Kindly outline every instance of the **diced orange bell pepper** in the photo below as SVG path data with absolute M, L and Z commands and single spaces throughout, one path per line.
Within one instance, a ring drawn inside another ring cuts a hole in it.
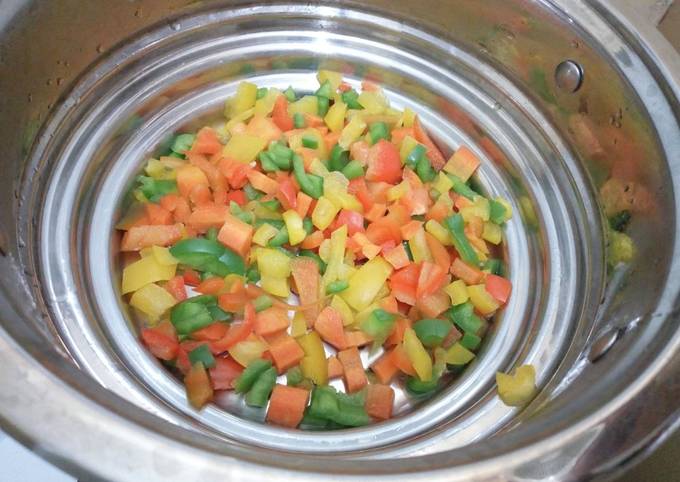
M 269 352 L 273 360 L 275 366 L 279 374 L 283 373 L 290 368 L 298 364 L 303 358 L 305 354 L 302 348 L 294 338 L 284 333 L 271 343 L 269 348 Z
M 175 225 L 134 226 L 126 231 L 121 242 L 120 250 L 124 252 L 129 251 L 138 251 L 144 248 L 152 246 L 160 246 L 165 247 L 173 245 L 183 237 L 183 224 L 173 224 Z
M 346 346 L 346 342 L 342 318 L 339 312 L 335 309 L 327 305 L 319 314 L 313 326 L 314 330 L 318 332 L 322 339 L 337 349 L 342 351 Z
M 467 264 L 459 258 L 455 258 L 451 265 L 450 272 L 456 277 L 463 280 L 467 285 L 475 285 L 480 283 L 484 277 L 484 273 L 476 268 Z
M 385 354 L 370 366 L 371 369 L 375 374 L 380 383 L 385 384 L 389 384 L 399 371 L 399 368 L 394 364 L 392 359 L 389 354 Z
M 230 214 L 227 214 L 225 221 L 218 234 L 218 241 L 232 249 L 243 257 L 247 255 L 250 249 L 254 228 L 250 225 Z

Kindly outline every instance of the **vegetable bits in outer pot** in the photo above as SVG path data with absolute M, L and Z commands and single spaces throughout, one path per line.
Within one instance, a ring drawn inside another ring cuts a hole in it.
M 447 161 L 412 111 L 393 109 L 379 86 L 365 81 L 361 92 L 344 83 L 339 73 L 320 71 L 320 88 L 312 95 L 298 95 L 292 88 L 282 92 L 243 82 L 225 107 L 226 124 L 176 136 L 162 156 L 149 160 L 133 192 L 134 202 L 117 227 L 124 232 L 120 246 L 125 258 L 121 292 L 146 321 L 140 337 L 152 354 L 185 378 L 188 399 L 197 409 L 210 402 L 216 390 L 235 390 L 249 406 L 265 409 L 267 422 L 291 428 L 324 429 L 360 426 L 392 417 L 395 382 L 403 385 L 414 398 L 429 395 L 473 360 L 494 313 L 508 301 L 512 288 L 495 253 L 502 242 L 502 226 L 511 216 L 510 204 L 501 199 L 489 199 L 476 192 L 468 181 L 481 163 L 472 151 L 462 145 Z M 364 366 L 361 351 L 383 352 L 371 366 Z M 341 377 L 344 391 L 328 385 Z M 299 306 L 288 305 L 290 294 L 296 295 Z

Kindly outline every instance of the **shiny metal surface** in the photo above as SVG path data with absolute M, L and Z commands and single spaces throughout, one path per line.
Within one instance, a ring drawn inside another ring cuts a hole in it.
M 415 14 L 407 2 L 337 3 L 324 6 L 251 6 L 242 2 L 185 6 L 178 2 L 142 2 L 111 9 L 66 1 L 21 4 L 0 48 L 1 109 L 0 131 L 9 141 L 4 165 L 14 188 L 4 190 L 0 225 L 7 242 L 0 262 L 11 275 L 2 280 L 3 298 L 0 415 L 6 426 L 40 452 L 77 473 L 117 480 L 231 479 L 376 477 L 460 480 L 571 479 L 610 473 L 660 439 L 678 415 L 678 240 L 675 234 L 679 192 L 678 59 L 653 31 L 607 4 L 456 1 L 456 16 L 443 1 Z M 147 153 L 168 133 L 214 111 L 242 77 L 267 85 L 311 86 L 318 63 L 345 70 L 355 81 L 368 74 L 384 83 L 395 104 L 414 106 L 444 146 L 471 145 L 486 160 L 478 181 L 484 188 L 511 198 L 518 216 L 505 232 L 515 293 L 475 366 L 437 398 L 412 410 L 406 405 L 397 420 L 363 429 L 324 434 L 302 434 L 259 425 L 229 402 L 197 414 L 186 407 L 181 388 L 139 347 L 118 298 L 111 224 L 129 181 Z M 492 373 L 526 362 L 536 364 L 541 392 L 523 411 L 507 409 L 495 397 Z M 606 216 L 622 206 L 634 212 L 629 231 L 638 253 L 632 264 L 606 267 Z M 556 66 L 569 57 L 588 74 L 577 93 L 562 92 L 551 83 Z M 59 27 L 72 10 L 78 10 L 83 29 L 71 28 L 57 39 L 32 25 Z M 594 364 L 588 360 L 604 333 L 623 333 Z M 55 65 L 27 64 L 27 57 L 51 54 Z M 66 429 L 80 436 L 63 441 Z

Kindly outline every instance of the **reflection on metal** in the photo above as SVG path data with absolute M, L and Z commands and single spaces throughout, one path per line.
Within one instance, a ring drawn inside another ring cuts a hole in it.
M 584 78 L 584 73 L 582 67 L 574 61 L 570 60 L 565 60 L 558 65 L 555 70 L 555 81 L 558 87 L 565 92 L 572 93 L 576 92 L 582 85 Z
M 621 332 L 617 329 L 613 329 L 602 335 L 595 341 L 590 349 L 588 356 L 590 361 L 594 363 L 601 359 L 614 345 L 619 338 Z

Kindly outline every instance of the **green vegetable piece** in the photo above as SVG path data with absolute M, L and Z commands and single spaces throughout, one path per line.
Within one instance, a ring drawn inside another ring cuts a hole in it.
M 320 177 L 313 174 L 309 174 L 305 172 L 302 158 L 298 155 L 294 155 L 293 160 L 293 170 L 296 180 L 300 186 L 301 190 L 315 199 L 319 199 L 323 194 L 323 178 Z
M 325 262 L 321 258 L 318 254 L 311 250 L 300 250 L 298 253 L 299 256 L 303 256 L 308 257 L 312 259 L 318 264 L 319 270 L 322 275 L 324 274 L 327 266 Z
M 303 135 L 302 138 L 302 142 L 303 146 L 307 148 L 314 149 L 318 148 L 318 142 L 316 138 L 310 135 Z
M 281 207 L 280 203 L 277 199 L 274 199 L 266 201 L 261 201 L 260 204 L 266 208 L 271 211 L 278 211 Z
M 369 134 L 371 141 L 371 145 L 375 144 L 382 139 L 389 140 L 390 133 L 387 124 L 383 122 L 374 122 L 369 127 Z
M 330 102 L 328 98 L 317 96 L 317 107 L 318 115 L 323 118 L 328 112 L 330 106 Z
M 216 305 L 218 301 L 216 295 L 202 294 L 204 295 L 199 295 L 192 297 L 186 300 L 182 302 L 199 303 L 205 305 L 205 306 Z
M 490 216 L 490 221 L 496 224 L 500 224 L 504 223 L 507 219 L 507 211 L 505 206 L 501 203 L 497 201 L 493 200 L 489 200 Z
M 464 261 L 474 266 L 479 266 L 479 259 L 477 255 L 464 232 L 464 221 L 461 213 L 457 213 L 444 219 L 444 223 L 451 235 L 454 246 Z
M 190 134 L 180 134 L 175 137 L 171 145 L 170 149 L 174 152 L 178 154 L 185 154 L 185 150 L 186 151 L 190 150 L 195 140 L 196 135 Z
M 343 426 L 354 427 L 363 426 L 369 424 L 371 420 L 364 407 L 365 397 L 363 392 L 350 395 L 338 392 L 336 396 L 338 407 L 338 411 L 331 420 Z
M 453 184 L 452 189 L 457 193 L 471 200 L 473 200 L 480 195 L 473 190 L 464 182 L 457 176 L 447 173 L 447 175 Z
M 170 315 L 170 320 L 179 335 L 188 335 L 213 323 L 213 318 L 205 304 L 198 302 L 193 302 L 188 300 L 172 307 Z
M 272 226 L 277 229 L 281 229 L 285 226 L 285 222 L 283 220 L 279 219 L 269 219 L 264 218 L 260 219 L 256 219 L 254 227 L 258 228 L 264 224 L 268 224 Z
M 300 129 L 305 127 L 305 121 L 304 116 L 300 112 L 296 112 L 293 116 L 294 127 L 297 129 Z
M 623 210 L 615 214 L 609 218 L 609 224 L 611 228 L 615 231 L 622 232 L 626 229 L 630 221 L 631 217 L 631 213 L 627 210 Z
M 349 283 L 348 280 L 337 280 L 328 284 L 326 288 L 326 294 L 335 294 L 343 291 L 349 287 Z
M 406 389 L 411 393 L 415 395 L 423 395 L 430 394 L 438 388 L 440 380 L 441 379 L 432 377 L 432 380 L 426 381 L 422 381 L 418 378 L 409 376 L 406 382 Z
M 302 372 L 299 366 L 295 366 L 287 371 L 286 376 L 287 381 L 287 385 L 292 386 L 296 386 L 300 384 L 304 379 Z
M 283 93 L 289 102 L 295 102 L 297 99 L 296 94 L 292 86 L 289 86 Z
M 272 367 L 271 361 L 260 359 L 256 359 L 249 364 L 234 382 L 234 388 L 236 393 L 245 393 L 249 391 L 260 376 L 264 372 Z
M 326 430 L 330 428 L 331 423 L 327 419 L 321 418 L 311 415 L 307 412 L 304 416 L 299 426 L 300 430 Z
M 192 365 L 201 362 L 205 368 L 213 368 L 216 364 L 215 359 L 209 349 L 208 345 L 202 344 L 193 350 L 189 352 L 188 357 Z
M 289 242 L 289 235 L 286 227 L 284 225 L 272 239 L 270 239 L 267 245 L 269 247 L 279 247 Z
M 303 228 L 307 235 L 311 234 L 314 230 L 314 226 L 312 221 L 310 218 L 306 217 L 304 218 L 303 219 Z
M 356 90 L 352 89 L 342 93 L 341 95 L 342 101 L 349 107 L 347 108 L 351 109 L 361 110 L 365 108 L 359 103 L 358 99 L 359 95 Z
M 328 99 L 332 98 L 333 94 L 333 90 L 331 82 L 327 79 L 319 88 L 315 93 L 314 95 Z
M 233 315 L 223 310 L 216 304 L 207 305 L 208 312 L 209 312 L 214 322 L 229 322 L 233 320 Z
M 256 200 L 262 197 L 264 194 L 257 190 L 250 184 L 248 182 L 243 188 L 244 194 L 245 192 L 246 197 L 249 201 Z
M 256 99 L 258 99 L 258 100 L 263 98 L 267 95 L 268 91 L 268 89 L 264 87 L 260 88 L 258 88 L 256 92 Z
M 355 179 L 364 175 L 364 171 L 363 167 L 360 162 L 356 160 L 351 160 L 353 161 L 349 161 L 341 171 L 344 176 L 349 180 Z
M 294 153 L 294 151 L 288 147 L 278 142 L 274 141 L 269 145 L 269 150 L 275 157 L 285 159 L 292 160 Z
M 392 331 L 397 317 L 393 314 L 388 312 L 381 308 L 379 308 L 372 311 L 368 317 L 362 321 L 360 329 L 373 338 L 374 342 L 374 346 L 378 346 L 382 344 Z
M 415 169 L 419 161 L 424 158 L 427 152 L 425 146 L 418 144 L 411 151 L 407 156 L 405 160 L 405 164 L 412 169 Z
M 273 301 L 271 297 L 267 295 L 261 295 L 252 302 L 256 312 L 262 311 L 272 306 L 273 305 Z
M 409 261 L 413 262 L 414 260 L 412 252 L 409 245 L 408 241 L 403 241 L 402 244 L 407 254 Z
M 336 417 L 339 410 L 338 403 L 335 390 L 329 386 L 318 386 L 312 391 L 311 402 L 308 408 L 309 415 L 320 419 L 332 420 Z
M 246 271 L 246 277 L 249 283 L 256 283 L 261 280 L 261 276 L 258 269 L 256 265 L 250 265 Z
M 489 258 L 484 262 L 483 269 L 488 271 L 492 274 L 500 276 L 503 276 L 504 270 L 503 261 L 499 259 L 495 258 Z
M 417 336 L 425 347 L 429 348 L 433 348 L 441 345 L 451 331 L 452 327 L 451 322 L 439 319 L 421 319 L 412 326 Z
M 349 160 L 349 151 L 343 150 L 339 144 L 336 144 L 331 151 L 328 166 L 329 171 L 340 171 L 348 164 Z
M 461 345 L 469 350 L 473 351 L 477 349 L 481 343 L 481 338 L 473 333 L 466 332 L 463 336 L 459 342 Z
M 486 326 L 486 321 L 479 317 L 474 312 L 474 305 L 469 301 L 449 308 L 446 312 L 447 317 L 462 330 L 466 333 L 477 334 L 482 333 Z
M 237 253 L 215 241 L 199 238 L 191 238 L 193 239 L 182 240 L 170 248 L 170 252 L 181 263 L 201 271 L 213 273 L 218 276 L 222 277 L 232 274 L 245 275 L 245 264 L 243 260 Z
M 418 162 L 415 169 L 416 173 L 419 177 L 424 183 L 432 182 L 435 178 L 437 174 L 428 158 L 424 155 Z
M 225 247 L 218 242 L 211 240 L 199 238 L 192 238 L 180 241 L 170 248 L 171 254 L 178 259 L 183 256 L 189 254 L 209 254 L 218 257 L 224 253 Z
M 255 219 L 254 215 L 250 212 L 243 210 L 237 202 L 231 201 L 229 205 L 230 213 L 242 221 L 248 224 L 253 224 Z
M 205 235 L 206 239 L 213 241 L 217 241 L 218 231 L 218 229 L 213 226 L 209 228 Z
M 259 158 L 260 164 L 265 172 L 274 172 L 279 170 L 278 166 L 270 152 L 264 151 L 259 154 Z
M 250 390 L 246 394 L 245 399 L 246 405 L 257 407 L 265 407 L 272 391 L 276 383 L 277 373 L 276 369 L 274 367 L 270 367 L 261 374 L 257 379 Z
M 139 189 L 146 198 L 150 201 L 156 203 L 166 194 L 177 193 L 177 183 L 173 180 L 158 180 L 145 176 L 139 176 L 135 179 L 140 183 Z

